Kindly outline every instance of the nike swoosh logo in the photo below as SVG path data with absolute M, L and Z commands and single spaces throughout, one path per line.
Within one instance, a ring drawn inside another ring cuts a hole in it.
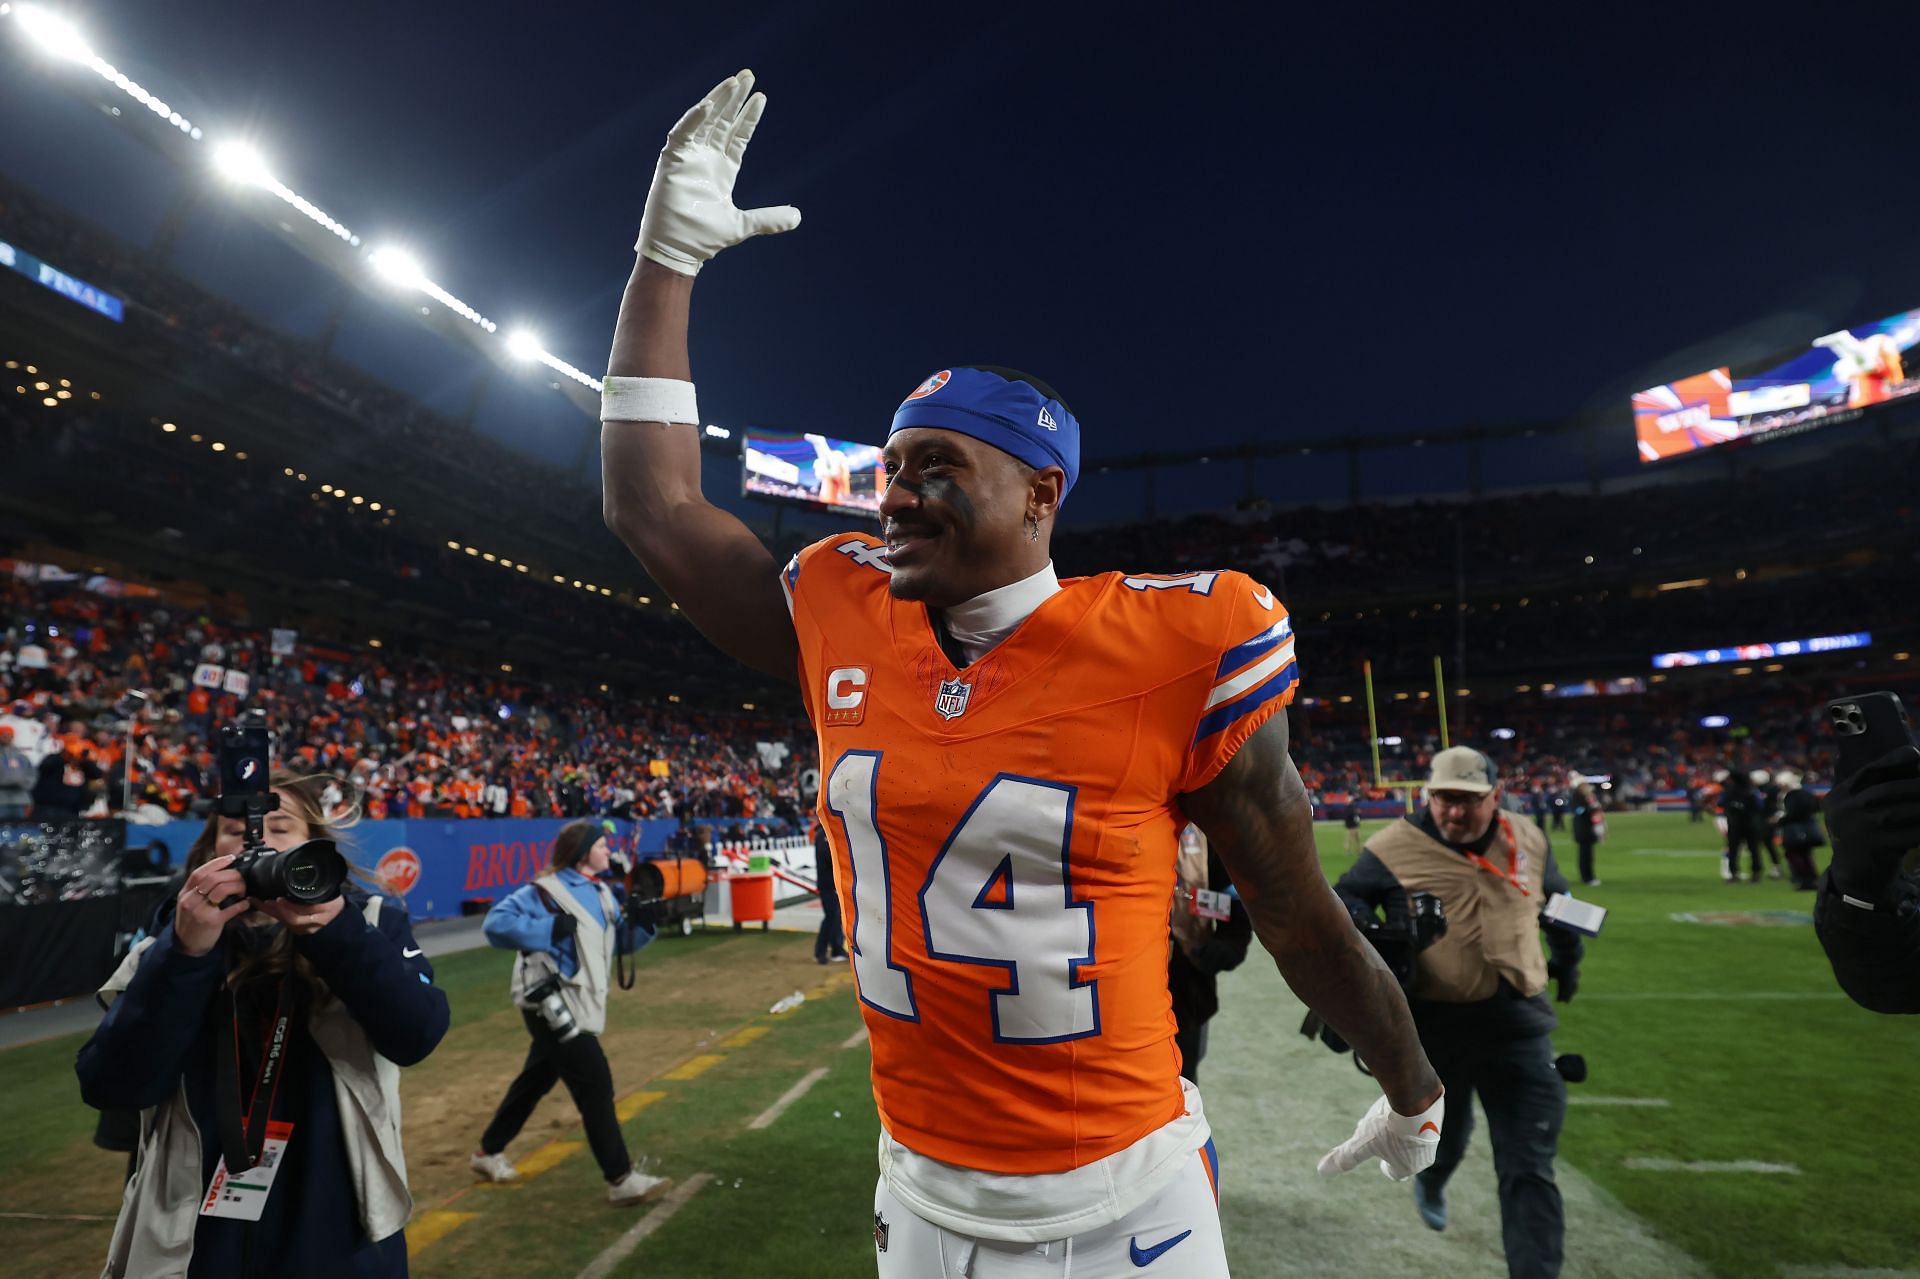
M 411 958 L 421 956 L 424 952 L 418 948 L 403 949 L 403 958 Z
M 1264 610 L 1271 611 L 1274 605 L 1274 598 L 1269 588 L 1262 587 L 1254 593 L 1254 597 Z
M 1151 1264 L 1168 1251 L 1189 1237 L 1193 1233 L 1190 1229 L 1159 1243 L 1143 1250 L 1139 1245 L 1136 1236 L 1129 1239 L 1129 1253 L 1133 1266 L 1144 1267 Z
M 1439 1135 L 1441 1131 L 1438 1125 L 1431 1121 L 1426 1121 L 1421 1127 L 1416 1135 L 1423 1134 L 1430 1130 Z

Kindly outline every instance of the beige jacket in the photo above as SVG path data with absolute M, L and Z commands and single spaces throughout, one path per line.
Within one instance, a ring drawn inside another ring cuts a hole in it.
M 403 1229 L 413 1209 L 402 1146 L 398 1066 L 374 1051 L 364 1032 L 337 999 L 310 1012 L 308 1026 L 330 1067 L 361 1223 L 369 1240 L 382 1240 Z M 183 1279 L 188 1273 L 202 1194 L 200 1133 L 188 1109 L 184 1081 L 171 1100 L 143 1112 L 136 1171 L 126 1187 L 101 1279 Z M 138 944 L 98 993 L 104 1005 L 127 988 L 153 938 Z M 381 898 L 375 895 L 363 909 L 369 925 L 376 926 Z
M 1427 892 L 1441 899 L 1447 922 L 1447 933 L 1418 956 L 1413 998 L 1460 1004 L 1494 997 L 1502 977 L 1525 997 L 1539 994 L 1547 985 L 1547 964 L 1540 941 L 1538 916 L 1545 903 L 1544 881 L 1548 849 L 1546 838 L 1532 821 L 1506 822 L 1515 843 L 1499 833 L 1484 858 L 1501 873 L 1492 873 L 1438 841 L 1408 821 L 1395 821 L 1372 837 L 1366 845 L 1408 893 Z
M 606 884 L 596 883 L 602 910 L 600 917 L 582 907 L 569 888 L 553 874 L 537 878 L 534 883 L 545 889 L 556 905 L 576 920 L 575 948 L 581 963 L 572 978 L 562 978 L 561 995 L 582 1032 L 598 1035 L 604 1032 L 609 984 L 616 939 L 615 930 L 605 921 L 616 916 L 617 904 Z M 515 1005 L 524 1009 L 532 1008 L 526 992 L 559 971 L 555 959 L 544 951 L 522 952 L 514 962 L 509 991 Z

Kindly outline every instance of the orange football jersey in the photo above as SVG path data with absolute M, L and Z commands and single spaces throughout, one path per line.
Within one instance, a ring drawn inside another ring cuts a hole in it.
M 819 814 L 829 837 L 860 1003 L 871 1038 L 875 1097 L 885 1128 L 909 1150 L 969 1169 L 1016 1175 L 1069 1171 L 1119 1151 L 1183 1113 L 1166 966 L 1182 793 L 1209 782 L 1253 731 L 1290 701 L 1297 685 L 1290 620 L 1270 592 L 1237 572 L 1073 578 L 983 658 L 957 671 L 940 648 L 926 606 L 890 596 L 885 546 L 869 536 L 846 533 L 815 544 L 793 558 L 782 577 L 799 639 L 801 687 L 819 738 L 822 780 Z

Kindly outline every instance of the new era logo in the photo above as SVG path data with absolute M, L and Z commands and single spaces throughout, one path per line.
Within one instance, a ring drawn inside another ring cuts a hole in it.
M 1038 420 L 1038 425 L 1050 431 L 1058 431 L 1057 423 L 1047 408 L 1043 406 L 1040 410 Z

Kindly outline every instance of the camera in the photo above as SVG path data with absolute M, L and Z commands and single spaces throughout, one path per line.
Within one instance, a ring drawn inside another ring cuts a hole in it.
M 1390 923 L 1371 916 L 1354 918 L 1356 928 L 1375 949 L 1404 992 L 1411 990 L 1418 955 L 1445 934 L 1448 926 L 1441 900 L 1433 894 L 1417 891 L 1409 896 L 1409 911 L 1404 920 Z M 1317 1037 L 1337 1054 L 1349 1051 L 1349 1045 L 1315 1013 L 1310 1012 L 1301 1027 L 1301 1034 L 1309 1039 Z
M 562 981 L 558 973 L 553 973 L 526 991 L 523 999 L 542 1019 L 560 1042 L 569 1042 L 580 1034 L 580 1029 L 562 995 Z
M 346 862 L 330 839 L 316 839 L 284 851 L 268 847 L 263 836 L 265 815 L 280 808 L 280 798 L 270 787 L 271 734 L 263 711 L 253 710 L 243 714 L 238 722 L 221 726 L 217 753 L 220 787 L 217 810 L 222 817 L 240 817 L 246 822 L 242 850 L 230 865 L 241 875 L 248 897 L 258 900 L 284 899 L 307 905 L 324 903 L 339 896 L 347 874 Z

